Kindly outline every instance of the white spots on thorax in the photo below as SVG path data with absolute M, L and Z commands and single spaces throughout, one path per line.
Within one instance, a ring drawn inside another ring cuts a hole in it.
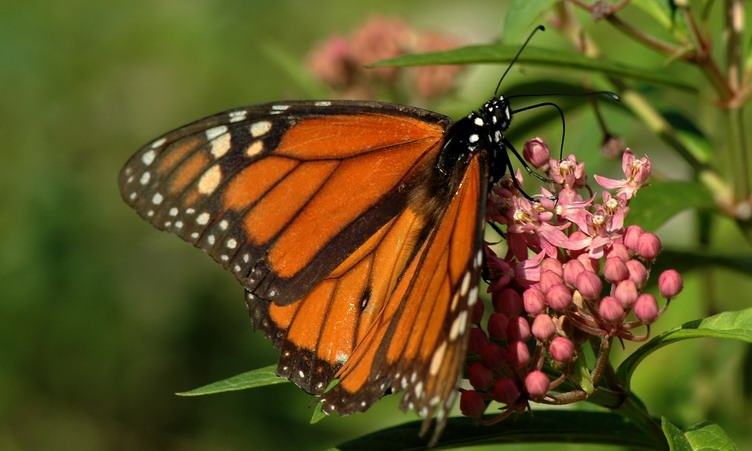
M 210 218 L 210 216 L 208 212 L 203 212 L 197 216 L 196 221 L 199 225 L 207 225 Z
M 266 134 L 270 131 L 272 127 L 272 123 L 269 121 L 260 121 L 251 125 L 249 130 L 251 134 L 255 139 Z
M 221 126 L 214 127 L 206 130 L 205 135 L 207 140 L 213 140 L 218 137 L 228 132 L 228 127 L 224 125 L 219 125 Z
M 155 159 L 156 158 L 156 154 L 155 150 L 151 149 L 150 149 L 143 154 L 141 158 L 142 162 L 147 166 L 151 165 Z
M 164 199 L 163 195 L 160 193 L 158 192 L 154 194 L 152 198 L 152 202 L 154 205 L 158 205 L 161 204 Z
M 247 147 L 246 152 L 245 152 L 247 156 L 252 158 L 264 151 L 264 145 L 263 141 L 259 140 L 257 140 L 253 142 Z
M 229 113 L 229 118 L 231 123 L 233 123 L 245 120 L 247 115 L 247 111 L 246 110 L 243 110 L 239 111 L 233 111 Z
M 504 112 L 507 119 L 507 120 L 511 118 L 511 112 L 509 106 L 507 105 Z
M 464 277 L 463 278 L 460 289 L 460 294 L 461 296 L 465 296 L 468 292 L 470 286 L 470 282 L 471 278 L 470 272 L 466 272 Z
M 494 125 L 497 124 L 498 120 L 496 116 L 494 115 L 492 115 L 491 118 L 492 122 Z
M 484 122 L 482 118 L 478 116 L 479 117 L 475 117 L 474 122 L 475 125 L 480 126 L 482 127 L 484 124 Z
M 226 247 L 229 249 L 234 249 L 236 248 L 238 243 L 237 242 L 234 238 L 230 238 L 226 243 Z
M 438 372 L 444 359 L 445 354 L 447 346 L 447 342 L 443 341 L 441 345 L 437 349 L 434 353 L 430 364 L 429 371 L 431 375 L 435 376 Z
M 494 133 L 494 142 L 498 143 L 501 141 L 502 137 L 501 131 L 497 130 Z
M 313 104 L 316 106 L 323 107 L 331 106 L 331 102 L 329 101 L 317 101 Z
M 210 152 L 215 157 L 213 158 L 218 159 L 225 155 L 229 151 L 231 147 L 231 135 L 228 133 L 226 133 L 221 135 L 217 138 L 211 141 L 211 148 Z
M 204 172 L 200 179 L 198 183 L 198 189 L 199 193 L 204 194 L 210 194 L 216 189 L 220 182 L 222 177 L 220 165 L 216 164 Z
M 468 139 L 469 142 L 471 143 L 475 143 L 479 141 L 479 135 L 477 134 L 471 134 Z
M 148 172 L 144 172 L 140 178 L 139 182 L 141 185 L 145 185 L 148 184 L 151 178 L 151 176 L 150 172 L 146 171 Z

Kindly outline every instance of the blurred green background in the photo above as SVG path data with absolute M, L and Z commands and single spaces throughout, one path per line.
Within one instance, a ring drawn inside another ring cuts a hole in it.
M 0 138 L 0 449 L 199 449 L 320 449 L 385 426 L 415 419 L 397 410 L 397 399 L 385 399 L 364 415 L 329 419 L 310 426 L 311 398 L 289 383 L 252 391 L 195 398 L 180 398 L 173 394 L 275 362 L 277 354 L 261 334 L 254 334 L 237 283 L 203 254 L 175 238 L 155 231 L 122 203 L 115 183 L 122 163 L 143 144 L 162 133 L 195 119 L 236 106 L 289 98 L 307 98 L 328 93 L 305 73 L 302 62 L 314 43 L 334 33 L 347 33 L 374 14 L 401 17 L 412 25 L 447 31 L 469 43 L 486 43 L 498 37 L 507 4 L 499 1 L 367 0 L 356 3 L 292 0 L 157 1 L 105 2 L 74 0 L 65 2 L 5 0 L 0 17 Z M 740 400 L 742 366 L 751 364 L 738 343 L 700 342 L 671 346 L 638 372 L 635 389 L 654 411 L 688 424 L 707 418 L 720 422 L 739 443 L 750 443 L 749 401 Z M 502 68 L 485 66 L 464 73 L 458 94 L 442 102 L 447 114 L 458 115 L 480 104 L 492 89 Z M 638 154 L 650 152 L 660 173 L 682 173 L 659 143 L 616 107 L 607 112 Z M 568 114 L 568 148 L 597 154 L 599 142 L 591 112 Z M 685 293 L 659 325 L 665 329 L 706 314 L 691 276 Z M 691 224 L 680 218 L 659 233 L 670 246 L 691 248 Z M 749 301 L 721 291 L 715 305 L 721 309 L 742 308 Z M 718 285 L 750 290 L 748 278 L 720 272 Z M 530 73 L 545 79 L 546 70 L 514 71 L 509 84 L 525 81 Z M 739 245 L 732 227 L 723 229 L 729 248 Z M 548 32 L 535 45 L 554 45 L 559 38 Z M 558 140 L 558 124 L 553 124 L 552 141 Z

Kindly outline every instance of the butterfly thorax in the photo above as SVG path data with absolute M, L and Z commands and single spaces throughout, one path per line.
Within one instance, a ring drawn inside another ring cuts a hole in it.
M 509 101 L 503 96 L 499 96 L 484 103 L 480 109 L 472 112 L 455 123 L 447 132 L 446 142 L 438 158 L 437 168 L 443 175 L 449 175 L 464 168 L 474 154 L 481 151 L 486 152 L 489 164 L 490 186 L 501 178 L 508 167 L 507 144 L 504 133 L 509 127 L 512 117 Z

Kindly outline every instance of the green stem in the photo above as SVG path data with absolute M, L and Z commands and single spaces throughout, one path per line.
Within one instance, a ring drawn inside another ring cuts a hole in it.
M 627 418 L 639 428 L 657 444 L 660 444 L 667 449 L 668 445 L 660 424 L 660 423 L 649 414 L 642 403 L 634 395 L 630 394 L 625 401 L 615 412 Z
M 739 200 L 747 199 L 750 194 L 749 171 L 749 162 L 744 128 L 743 113 L 740 107 L 726 110 L 727 120 L 729 127 L 729 136 L 727 142 L 729 167 L 731 171 L 731 177 L 733 189 L 734 199 Z

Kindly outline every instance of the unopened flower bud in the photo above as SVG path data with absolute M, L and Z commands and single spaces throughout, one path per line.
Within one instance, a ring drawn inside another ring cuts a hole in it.
M 626 265 L 629 271 L 629 279 L 634 282 L 637 288 L 640 289 L 644 287 L 647 281 L 648 272 L 645 266 L 639 261 L 635 259 L 632 259 L 628 261 L 627 260 Z
M 631 253 L 636 254 L 638 253 L 638 243 L 639 239 L 645 232 L 640 226 L 634 225 L 630 225 L 626 230 L 624 234 L 624 245 Z
M 661 296 L 668 299 L 672 299 L 678 295 L 683 289 L 683 281 L 679 273 L 676 270 L 670 269 L 663 272 L 659 277 L 658 286 Z
M 493 370 L 499 368 L 505 361 L 505 353 L 504 348 L 494 343 L 488 343 L 481 353 L 481 357 L 483 362 L 489 369 Z
M 562 275 L 562 264 L 557 260 L 553 258 L 545 258 L 541 264 L 541 271 L 542 273 L 546 271 L 551 271 L 561 277 Z
M 561 276 L 552 271 L 545 271 L 541 273 L 540 278 L 538 285 L 540 290 L 546 293 L 550 290 L 552 286 L 562 284 L 563 280 Z
M 510 288 L 506 288 L 498 292 L 492 293 L 492 300 L 495 311 L 503 313 L 509 317 L 516 316 L 522 312 L 522 300 L 519 294 L 516 290 Z
M 604 277 L 608 282 L 613 283 L 617 283 L 628 278 L 629 276 L 629 272 L 627 267 L 624 261 L 619 258 L 615 257 L 611 257 L 606 259 L 604 266 Z
M 575 259 L 569 261 L 563 265 L 563 279 L 566 284 L 571 288 L 576 288 L 576 279 L 579 274 L 585 270 L 585 269 L 581 262 Z
M 553 359 L 559 362 L 566 363 L 572 360 L 575 354 L 575 349 L 572 341 L 565 337 L 555 337 L 551 342 L 549 346 L 549 353 Z
M 470 417 L 480 417 L 486 409 L 485 401 L 482 394 L 474 390 L 466 390 L 461 393 L 460 400 L 460 408 L 463 415 Z
M 526 318 L 518 316 L 510 319 L 507 329 L 507 337 L 511 340 L 520 340 L 524 341 L 531 337 L 531 333 L 530 326 Z
M 528 288 L 523 294 L 523 302 L 525 310 L 528 313 L 534 315 L 541 313 L 545 307 L 545 296 L 542 291 L 537 288 Z
M 620 302 L 612 296 L 606 296 L 601 301 L 598 307 L 598 313 L 601 318 L 611 323 L 616 323 L 621 321 L 624 315 L 624 310 Z
M 577 259 L 582 263 L 585 270 L 597 273 L 599 272 L 600 264 L 600 260 L 591 257 L 586 253 L 585 253 L 578 256 Z
M 468 378 L 471 385 L 478 390 L 484 390 L 488 388 L 493 381 L 493 375 L 491 370 L 482 363 L 477 362 L 468 367 Z
M 602 288 L 602 282 L 600 278 L 596 273 L 588 271 L 584 271 L 577 276 L 576 285 L 577 289 L 584 298 L 592 300 L 599 298 Z
M 534 370 L 525 377 L 525 387 L 528 394 L 533 397 L 537 398 L 545 395 L 549 388 L 550 382 L 547 376 L 541 370 Z
M 531 331 L 534 336 L 540 341 L 546 341 L 556 333 L 556 327 L 553 321 L 549 315 L 543 314 L 539 314 L 534 319 Z
M 644 233 L 639 239 L 637 244 L 638 248 L 637 253 L 642 258 L 649 261 L 653 261 L 657 257 L 661 250 L 661 242 L 657 236 L 651 233 Z
M 627 279 L 622 281 L 617 285 L 613 295 L 621 304 L 624 309 L 628 309 L 634 304 L 637 299 L 639 293 L 635 284 L 631 280 Z
M 625 262 L 630 259 L 630 255 L 629 251 L 626 246 L 620 243 L 613 243 L 610 250 L 607 255 L 608 258 L 618 258 Z
M 523 155 L 524 159 L 533 165 L 537 169 L 546 171 L 550 158 L 550 152 L 544 141 L 540 138 L 533 138 L 525 143 L 523 150 Z
M 470 329 L 470 334 L 468 348 L 468 352 L 474 354 L 480 354 L 485 348 L 489 342 L 487 337 L 484 331 L 478 327 L 474 327 Z
M 635 316 L 643 323 L 648 324 L 656 320 L 658 316 L 658 308 L 656 299 L 653 295 L 646 293 L 639 296 L 635 304 L 634 309 Z
M 523 368 L 530 362 L 530 352 L 525 342 L 521 341 L 512 341 L 506 349 L 506 359 L 509 364 L 517 368 Z
M 521 393 L 512 379 L 503 378 L 496 382 L 494 386 L 493 395 L 494 400 L 509 405 L 514 403 L 518 399 Z
M 546 302 L 552 309 L 560 311 L 566 309 L 570 306 L 572 299 L 572 293 L 564 284 L 559 284 L 550 288 L 548 292 L 546 292 Z
M 499 340 L 504 340 L 508 337 L 506 335 L 509 322 L 508 317 L 502 313 L 496 312 L 490 315 L 488 322 L 488 326 L 487 330 L 491 338 Z

